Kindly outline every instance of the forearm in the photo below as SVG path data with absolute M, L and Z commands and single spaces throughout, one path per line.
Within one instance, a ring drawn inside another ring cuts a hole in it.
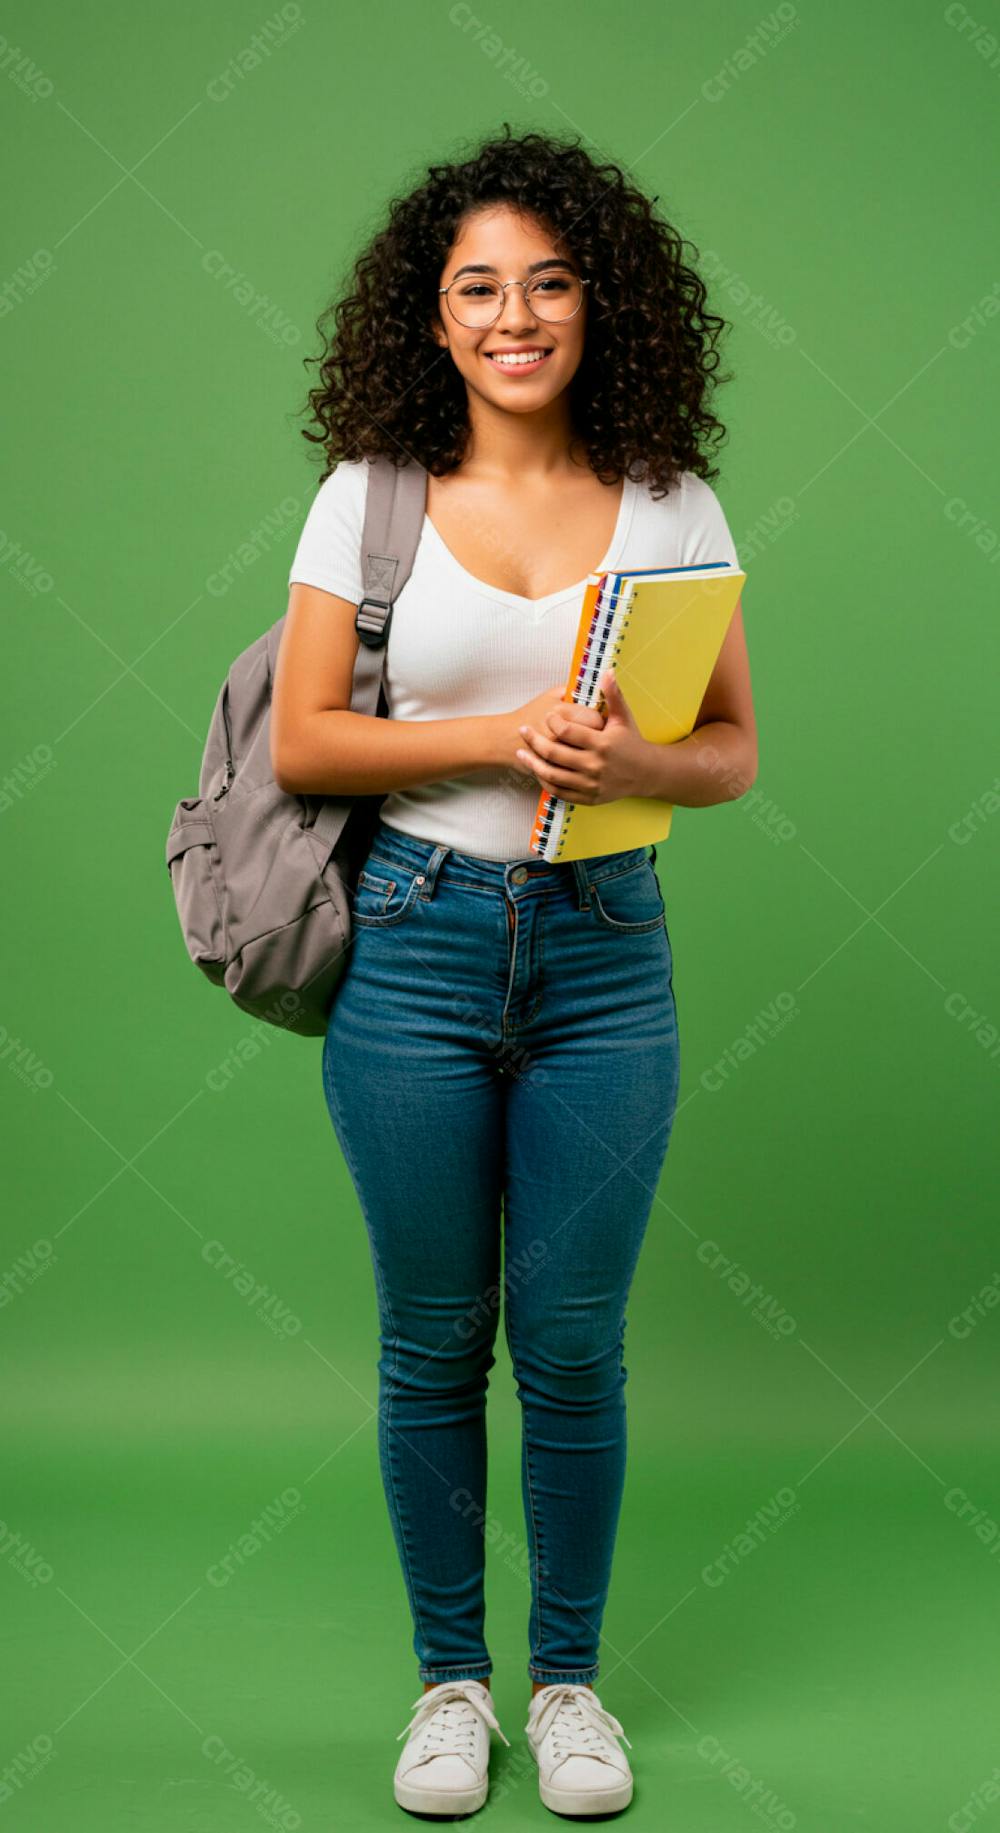
M 399 720 L 336 709 L 318 713 L 303 721 L 293 749 L 271 759 L 277 782 L 286 791 L 312 795 L 353 796 L 379 794 L 492 767 L 497 761 L 497 720 L 492 716 L 472 716 L 429 721 Z
M 746 793 L 755 779 L 757 771 L 756 739 L 733 721 L 708 721 L 685 738 L 669 744 L 658 744 L 647 740 L 641 754 L 639 794 L 664 799 L 679 806 L 698 807 L 709 806 L 736 799 Z

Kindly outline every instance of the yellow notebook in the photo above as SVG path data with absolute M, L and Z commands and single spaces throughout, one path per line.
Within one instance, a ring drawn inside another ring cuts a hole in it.
M 612 668 L 644 738 L 667 744 L 690 735 L 747 575 L 726 562 L 677 568 L 593 574 L 588 578 L 564 700 L 606 710 L 597 682 L 604 671 Z M 674 804 L 654 797 L 628 797 L 597 805 L 575 804 L 541 790 L 529 850 L 548 860 L 565 861 L 639 847 L 668 838 Z

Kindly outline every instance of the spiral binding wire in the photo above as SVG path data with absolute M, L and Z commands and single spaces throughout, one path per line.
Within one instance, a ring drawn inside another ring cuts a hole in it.
M 629 584 L 617 592 L 607 592 L 607 580 L 615 575 L 606 574 L 599 589 L 588 635 L 573 691 L 573 704 L 594 704 L 585 698 L 605 670 L 615 666 L 630 618 L 633 593 Z M 574 805 L 550 790 L 546 796 L 543 816 L 539 828 L 539 849 L 545 858 L 557 861 L 561 858 L 571 823 Z M 552 854 L 543 851 L 553 828 L 558 805 L 561 801 L 563 809 L 559 838 Z M 611 655 L 607 658 L 606 651 L 618 612 L 620 599 L 624 599 L 624 606 Z M 603 641 L 597 634 L 604 613 Z M 598 654 L 596 663 L 591 659 L 596 646 Z

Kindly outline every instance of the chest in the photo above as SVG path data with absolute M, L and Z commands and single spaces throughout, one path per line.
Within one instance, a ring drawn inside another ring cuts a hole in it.
M 611 545 L 607 530 L 595 530 L 589 564 L 566 566 L 550 596 L 535 590 L 523 595 L 481 583 L 486 567 L 464 568 L 439 536 L 435 520 L 433 538 L 420 540 L 411 576 L 396 599 L 386 667 L 392 711 L 399 718 L 437 718 L 511 710 L 547 688 L 564 685 L 578 631 L 581 597 L 575 589 L 600 557 L 600 539 Z M 616 533 L 614 562 L 624 567 L 673 566 L 683 562 L 677 493 L 656 502 L 642 490 L 634 490 Z
M 615 533 L 623 500 L 623 483 L 605 486 L 591 474 L 580 482 L 560 482 L 559 486 L 499 492 L 496 487 L 458 476 L 428 479 L 426 511 L 435 529 L 457 563 L 472 577 L 498 590 L 537 601 L 582 581 L 603 559 Z

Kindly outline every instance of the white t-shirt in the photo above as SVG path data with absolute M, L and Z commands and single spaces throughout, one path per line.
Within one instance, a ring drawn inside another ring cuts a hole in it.
M 429 720 L 513 711 L 547 688 L 565 681 L 577 633 L 584 581 L 535 600 L 477 581 L 455 558 L 429 518 L 425 518 L 413 569 L 395 602 L 387 654 L 385 688 L 391 718 Z M 504 861 L 532 858 L 529 847 L 539 793 L 538 779 L 504 768 L 482 768 L 468 774 L 388 792 L 380 807 L 381 819 L 400 831 L 468 853 Z M 666 496 L 655 501 L 644 485 L 627 480 L 611 545 L 593 571 L 739 560 L 724 514 L 713 489 L 695 474 L 686 471 Z M 369 464 L 364 459 L 340 462 L 318 488 L 304 526 L 288 578 L 359 603 L 363 593 L 360 554 Z

